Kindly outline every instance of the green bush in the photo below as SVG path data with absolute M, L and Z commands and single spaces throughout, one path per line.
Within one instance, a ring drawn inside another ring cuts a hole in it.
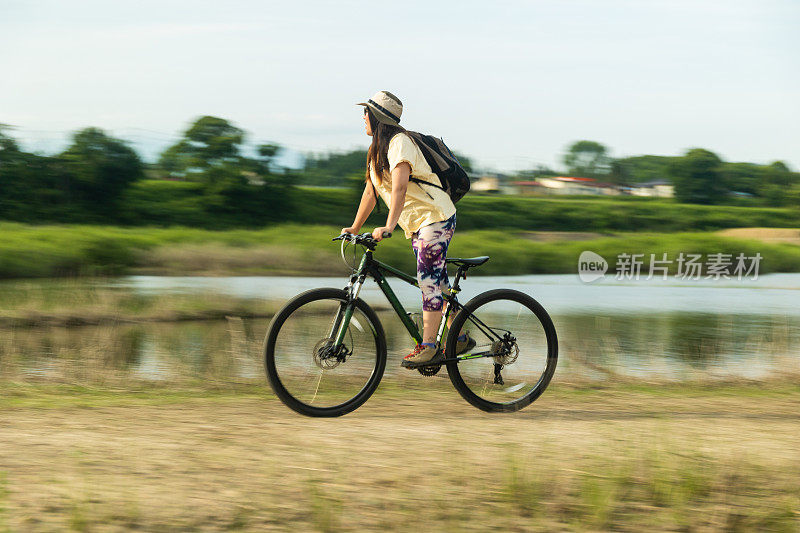
M 302 275 L 319 271 L 318 259 L 328 260 L 337 255 L 337 243 L 330 242 L 342 226 L 284 224 L 258 230 L 213 231 L 183 227 L 165 228 L 129 228 L 94 226 L 33 226 L 0 222 L 0 277 L 42 277 L 87 274 L 112 274 L 128 272 L 135 267 L 147 267 L 147 252 L 156 248 L 177 249 L 183 247 L 210 244 L 240 248 L 267 248 L 286 252 L 286 270 Z M 584 241 L 539 242 L 531 240 L 523 233 L 505 230 L 484 230 L 468 231 L 458 228 L 448 253 L 451 257 L 489 255 L 492 260 L 472 272 L 484 275 L 495 274 L 576 273 L 578 257 L 583 250 L 591 250 L 606 258 L 613 272 L 617 255 L 624 253 L 645 253 L 642 272 L 646 272 L 650 253 L 659 258 L 664 251 L 673 262 L 680 252 L 701 254 L 722 253 L 754 255 L 761 252 L 760 272 L 800 272 L 800 246 L 788 244 L 771 244 L 725 237 L 709 233 L 626 233 Z M 376 251 L 376 258 L 410 272 L 414 272 L 415 264 L 409 241 L 398 231 L 395 237 L 385 241 Z M 182 274 L 178 264 L 173 274 Z M 332 266 L 332 273 L 339 264 Z
M 360 198 L 361 176 L 351 176 L 347 188 L 302 187 L 284 188 L 281 184 L 264 190 L 244 184 L 214 193 L 198 182 L 155 180 L 142 180 L 134 183 L 124 192 L 112 214 L 101 218 L 96 214 L 82 212 L 75 204 L 66 206 L 58 201 L 27 202 L 7 206 L 0 200 L 0 215 L 17 221 L 45 223 L 117 224 L 127 226 L 182 226 L 220 230 L 240 227 L 255 228 L 277 223 L 323 224 L 342 227 L 351 225 Z M 670 199 L 632 197 L 544 197 L 485 196 L 471 193 L 458 204 L 458 229 L 463 230 L 531 230 L 617 232 L 621 231 L 654 232 L 704 231 L 747 226 L 783 227 L 800 227 L 800 211 L 791 207 L 775 208 L 753 207 L 751 199 L 740 200 L 747 205 L 702 205 L 680 204 Z M 369 220 L 369 225 L 382 225 L 388 211 L 382 204 L 380 212 L 374 211 Z
M 731 206 L 707 206 L 677 203 L 669 199 L 622 197 L 547 197 L 543 198 L 469 195 L 458 203 L 458 230 L 500 229 L 595 232 L 616 232 L 621 231 L 652 232 L 706 231 L 737 227 L 761 226 L 768 227 L 800 227 L 800 210 L 784 208 L 762 208 Z M 351 191 L 343 189 L 299 188 L 292 192 L 296 208 L 292 222 L 346 226 L 352 222 L 358 204 Z M 379 225 L 385 221 L 387 210 L 384 205 L 380 214 L 373 212 L 368 223 Z

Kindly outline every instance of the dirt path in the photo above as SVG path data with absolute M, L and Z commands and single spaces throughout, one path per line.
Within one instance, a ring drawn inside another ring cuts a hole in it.
M 720 475 L 739 472 L 765 495 L 765 509 L 787 505 L 789 524 L 800 492 L 791 493 L 792 481 L 800 471 L 800 393 L 734 395 L 727 393 L 690 395 L 641 393 L 633 391 L 562 391 L 555 387 L 530 408 L 514 415 L 489 415 L 471 408 L 442 383 L 432 382 L 435 392 L 412 391 L 412 398 L 381 391 L 356 413 L 336 420 L 307 419 L 294 414 L 270 397 L 187 400 L 176 404 L 57 409 L 9 408 L 0 411 L 0 530 L 23 531 L 81 530 L 210 531 L 237 529 L 260 530 L 499 530 L 606 529 L 608 520 L 621 520 L 613 528 L 635 531 L 652 518 L 646 503 L 624 503 L 622 518 L 597 516 L 586 496 L 585 481 L 610 479 L 626 465 L 632 465 L 631 481 L 648 484 L 648 473 L 635 470 L 648 464 L 650 475 L 678 476 L 681 470 L 707 469 L 713 487 Z M 724 529 L 731 521 L 729 509 L 713 498 L 705 504 L 685 505 L 688 516 L 707 530 Z M 681 520 L 665 513 L 663 529 L 678 528 Z M 534 491 L 526 501 L 515 499 L 527 490 Z M 622 501 L 618 487 L 611 494 Z M 743 503 L 731 500 L 732 510 Z
M 751 239 L 769 243 L 783 243 L 800 245 L 800 229 L 792 228 L 773 228 L 751 227 L 749 228 L 735 228 L 718 231 L 717 233 L 722 236 L 746 239 Z

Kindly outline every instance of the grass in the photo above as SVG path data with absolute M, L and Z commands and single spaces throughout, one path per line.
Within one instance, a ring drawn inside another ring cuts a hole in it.
M 312 522 L 315 530 L 327 533 L 341 530 L 342 526 L 342 510 L 343 502 L 334 492 L 327 488 L 324 479 L 317 476 L 310 476 L 308 482 L 307 491 L 310 507 Z
M 221 232 L 187 228 L 128 228 L 93 226 L 29 226 L 18 224 L 0 223 L 0 277 L 12 278 L 134 273 L 196 275 L 200 274 L 223 275 L 340 275 L 347 272 L 340 259 L 338 246 L 330 241 L 341 227 L 288 224 L 257 230 L 234 230 Z M 577 257 L 587 248 L 606 258 L 613 270 L 618 253 L 644 253 L 646 270 L 650 254 L 668 253 L 668 259 L 676 260 L 679 252 L 706 254 L 723 253 L 754 255 L 758 251 L 762 256 L 760 272 L 800 272 L 800 247 L 794 244 L 762 242 L 723 236 L 711 233 L 620 233 L 590 240 L 540 241 L 523 232 L 491 230 L 466 230 L 459 227 L 449 252 L 450 256 L 490 255 L 493 259 L 474 272 L 481 274 L 575 273 L 577 268 Z M 409 243 L 400 235 L 383 243 L 376 254 L 379 259 L 409 270 L 414 266 Z
M 44 409 L 182 404 L 206 401 L 227 403 L 235 400 L 250 399 L 272 402 L 276 400 L 262 381 L 243 383 L 199 380 L 165 384 L 151 383 L 131 383 L 127 386 L 82 385 L 69 383 L 10 381 L 2 382 L 3 394 L 0 398 L 0 409 L 17 408 L 29 408 Z M 800 386 L 794 382 L 794 375 L 755 381 L 744 380 L 712 381 L 701 379 L 677 383 L 669 382 L 626 381 L 621 380 L 608 383 L 574 380 L 560 382 L 560 395 L 574 404 L 590 403 L 600 396 L 617 397 L 621 395 L 647 397 L 653 400 L 667 401 L 680 396 L 703 403 L 714 399 L 734 398 L 742 402 L 772 401 L 796 397 L 800 392 Z M 381 385 L 381 394 L 390 399 L 401 401 L 409 386 L 404 382 L 394 383 L 387 379 Z M 415 394 L 429 400 L 437 396 L 441 383 L 437 380 L 435 390 L 414 390 Z M 444 380 L 444 388 L 449 389 L 449 381 Z M 676 406 L 676 413 L 684 408 Z
M 796 531 L 800 525 L 800 452 L 795 445 L 800 391 L 796 383 L 770 384 L 727 383 L 723 386 L 607 384 L 599 388 L 579 383 L 556 382 L 532 407 L 511 416 L 486 415 L 463 402 L 445 380 L 417 378 L 416 388 L 387 382 L 367 404 L 349 416 L 333 420 L 307 419 L 294 414 L 269 394 L 257 394 L 256 387 L 175 391 L 163 386 L 146 391 L 153 398 L 160 392 L 169 402 L 141 401 L 142 390 L 73 390 L 57 384 L 15 387 L 17 396 L 39 397 L 47 391 L 64 404 L 0 405 L 0 449 L 7 490 L 0 498 L 11 531 L 91 530 L 206 530 L 408 531 L 606 531 Z M 82 395 L 91 401 L 80 407 L 73 399 Z
M 616 232 L 672 232 L 709 231 L 744 226 L 800 227 L 800 215 L 795 208 L 766 208 L 727 206 L 707 206 L 677 203 L 670 199 L 651 199 L 602 197 L 532 198 L 505 196 L 492 197 L 474 196 L 459 202 L 459 223 L 462 229 L 496 228 L 526 230 L 592 231 Z
M 7 504 L 8 494 L 6 474 L 2 471 L 0 471 L 0 530 L 4 533 L 8 531 L 6 522 L 7 510 L 6 506 Z
M 800 215 L 795 208 L 769 208 L 749 206 L 720 205 L 708 206 L 677 203 L 671 199 L 632 197 L 548 197 L 492 196 L 469 194 L 459 202 L 459 223 L 464 230 L 485 229 L 584 231 L 590 227 L 597 231 L 642 231 L 657 232 L 704 231 L 746 226 L 800 227 Z M 200 185 L 196 183 L 144 180 L 133 185 L 123 202 L 118 219 L 126 224 L 177 225 L 215 229 L 237 224 L 236 215 L 224 217 L 210 215 L 204 210 Z M 308 225 L 319 224 L 345 226 L 351 223 L 361 194 L 354 189 L 296 187 L 289 192 L 288 200 L 292 220 Z M 379 224 L 387 213 L 384 206 L 381 213 L 373 213 L 370 223 Z
M 207 382 L 198 382 L 167 387 L 142 384 L 121 388 L 68 384 L 9 382 L 3 382 L 3 394 L 0 398 L 0 409 L 13 408 L 57 409 L 66 408 L 91 408 L 127 405 L 135 406 L 156 405 L 167 405 L 205 401 L 227 402 L 246 398 L 265 399 L 267 393 L 263 384 L 255 385 L 228 385 L 217 388 Z
M 253 298 L 239 298 L 210 292 L 195 294 L 159 293 L 145 293 L 126 288 L 109 287 L 78 279 L 54 282 L 17 282 L 7 285 L 0 285 L 0 299 L 4 302 L 0 314 L 0 327 L 72 326 L 148 322 L 165 322 L 191 320 L 220 320 L 229 316 L 246 317 L 271 317 L 282 303 Z

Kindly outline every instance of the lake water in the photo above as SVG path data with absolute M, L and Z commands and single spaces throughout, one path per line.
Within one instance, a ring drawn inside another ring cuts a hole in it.
M 800 274 L 768 274 L 753 280 L 702 280 L 698 281 L 656 280 L 620 281 L 609 279 L 585 285 L 574 275 L 539 275 L 491 277 L 471 277 L 463 283 L 462 302 L 486 290 L 503 286 L 529 293 L 548 310 L 556 326 L 560 345 L 557 377 L 579 376 L 600 379 L 617 374 L 625 376 L 679 380 L 698 376 L 759 378 L 800 369 Z M 126 325 L 94 327 L 0 330 L 0 379 L 47 379 L 87 382 L 122 383 L 133 380 L 170 382 L 195 379 L 229 381 L 262 381 L 261 344 L 269 321 L 232 317 L 225 321 Z M 344 278 L 266 277 L 173 277 L 134 276 L 91 282 L 143 292 L 220 293 L 239 297 L 284 300 L 313 287 L 344 287 Z M 411 348 L 406 332 L 392 312 L 378 313 L 388 336 L 390 361 L 386 371 L 391 375 L 400 372 L 399 359 Z M 419 310 L 419 290 L 393 279 L 393 287 L 408 310 Z M 389 305 L 374 283 L 368 280 L 361 295 L 368 303 L 385 309 Z M 49 279 L 40 283 L 60 283 Z

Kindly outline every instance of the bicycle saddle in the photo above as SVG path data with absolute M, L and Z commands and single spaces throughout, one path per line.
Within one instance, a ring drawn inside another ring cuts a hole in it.
M 478 256 L 480 257 L 466 258 L 446 258 L 446 263 L 451 263 L 463 267 L 469 267 L 482 265 L 484 263 L 489 260 L 490 256 Z

